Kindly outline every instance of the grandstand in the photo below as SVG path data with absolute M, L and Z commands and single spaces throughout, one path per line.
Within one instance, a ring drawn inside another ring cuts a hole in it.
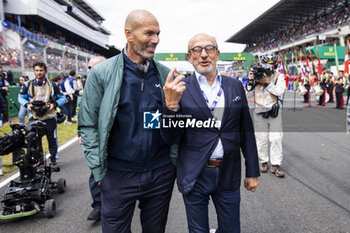
M 9 73 L 10 70 L 13 75 L 13 84 L 19 82 L 19 75 L 26 75 L 33 79 L 34 77 L 32 66 L 36 61 L 44 61 L 48 67 L 48 76 L 52 77 L 62 73 L 66 74 L 71 70 L 75 70 L 77 74 L 86 74 L 88 70 L 87 65 L 90 58 L 96 55 L 102 55 L 106 57 L 110 57 L 120 53 L 119 49 L 109 45 L 109 37 L 111 33 L 103 26 L 104 17 L 85 0 L 0 0 L 0 16 L 1 20 L 0 33 L 0 65 Z M 9 102 L 9 109 L 10 117 L 18 116 L 18 103 L 17 98 L 19 91 L 19 86 L 10 86 L 7 98 Z
M 31 66 L 35 61 L 42 60 L 47 63 L 50 71 L 55 73 L 64 72 L 73 69 L 80 73 L 87 73 L 87 60 L 96 55 L 101 55 L 110 57 L 120 53 L 119 49 L 108 45 L 110 33 L 103 25 L 104 17 L 85 0 L 33 0 L 29 1 L 15 0 L 0 0 L 0 13 L 2 24 L 2 34 L 0 52 L 0 65 L 7 67 L 7 69 L 20 70 L 22 74 L 31 71 Z
M 312 0 L 308 1 L 300 0 L 281 0 L 276 4 L 238 32 L 225 41 L 227 42 L 247 44 L 243 52 L 251 52 L 257 58 L 266 53 L 275 53 L 281 55 L 286 55 L 290 64 L 292 55 L 299 56 L 299 54 L 311 53 L 311 57 L 317 57 L 317 50 L 320 51 L 321 64 L 329 68 L 337 63 L 339 58 L 341 64 L 344 59 L 345 53 L 345 46 L 350 34 L 350 29 L 349 24 L 350 19 L 349 4 L 347 0 Z

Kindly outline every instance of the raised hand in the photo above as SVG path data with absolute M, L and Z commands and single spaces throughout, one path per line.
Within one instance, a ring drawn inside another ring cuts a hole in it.
M 186 77 L 182 75 L 177 76 L 175 79 L 173 79 L 174 75 L 176 69 L 174 67 L 169 73 L 165 84 L 163 88 L 165 96 L 165 103 L 168 109 L 175 111 L 179 109 L 179 102 L 181 98 L 182 94 L 186 89 L 186 84 L 182 80 Z

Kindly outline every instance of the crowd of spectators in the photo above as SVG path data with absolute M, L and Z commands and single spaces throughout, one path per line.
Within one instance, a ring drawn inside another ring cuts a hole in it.
M 248 45 L 243 52 L 253 52 L 264 51 L 272 49 L 280 46 L 306 37 L 309 35 L 339 27 L 349 23 L 350 17 L 350 13 L 349 8 L 342 5 L 337 5 L 339 6 L 331 10 L 325 14 L 320 14 L 312 19 L 306 22 L 287 30 L 285 30 L 268 35 L 260 41 L 255 42 L 255 44 Z
M 92 55 L 98 56 L 98 54 L 97 54 L 83 46 L 79 46 L 78 43 L 80 42 L 74 43 L 68 42 L 65 36 L 60 36 L 54 37 L 39 31 L 33 31 L 29 26 L 28 28 L 24 26 L 20 27 L 16 24 L 13 23 L 9 21 L 4 20 L 6 27 L 14 31 L 15 31 L 21 35 L 26 37 L 40 44 L 47 44 L 48 40 L 74 49 L 88 53 Z
M 14 30 L 24 35 L 30 39 L 28 43 L 33 47 L 29 47 L 26 43 L 24 50 L 24 58 L 25 68 L 31 69 L 33 64 L 38 61 L 44 61 L 43 50 L 43 45 L 38 45 L 36 40 L 41 41 L 45 41 L 36 39 L 38 38 L 43 38 L 50 41 L 81 51 L 85 52 L 94 56 L 100 55 L 95 53 L 87 49 L 71 43 L 67 41 L 65 37 L 61 36 L 56 38 L 38 31 L 33 31 L 24 27 L 20 28 L 16 25 L 10 22 L 8 22 L 10 30 Z M 75 54 L 65 53 L 65 59 L 62 58 L 62 51 L 57 50 L 50 47 L 46 49 L 47 55 L 47 63 L 49 70 L 61 72 L 63 70 L 76 70 Z M 5 48 L 0 43 L 0 66 L 15 68 L 21 66 L 20 50 L 18 49 Z M 85 57 L 78 56 L 78 72 L 87 72 L 87 65 Z M 28 35 L 32 35 L 29 38 Z
M 57 71 L 61 72 L 63 70 L 75 70 L 76 66 L 75 55 L 67 53 L 65 55 L 65 60 L 62 59 L 62 52 L 56 50 L 48 48 L 47 51 L 47 57 L 48 69 L 51 71 Z M 20 50 L 18 49 L 14 49 L 6 48 L 0 45 L 0 66 L 16 68 L 17 67 L 21 67 Z M 24 54 L 24 58 L 25 68 L 31 69 L 34 63 L 40 61 L 44 61 L 44 56 L 42 50 L 40 49 L 37 50 L 25 49 Z M 81 57 L 78 60 L 78 70 L 81 72 L 87 72 L 87 64 L 85 58 Z M 65 67 L 62 65 L 65 64 Z
M 61 38 L 56 38 L 52 36 L 35 31 L 35 32 L 32 33 L 38 34 L 37 35 L 47 39 L 47 40 L 55 42 L 69 47 L 75 49 L 79 49 L 77 50 L 82 51 L 91 54 L 95 56 L 97 56 L 100 54 L 97 54 L 83 47 L 78 46 L 68 42 Z

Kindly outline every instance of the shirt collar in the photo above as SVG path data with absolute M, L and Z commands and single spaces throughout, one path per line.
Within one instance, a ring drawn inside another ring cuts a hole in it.
M 195 75 L 198 82 L 199 83 L 207 83 L 206 77 L 200 74 L 196 71 L 195 70 Z M 214 84 L 213 87 L 216 83 L 220 85 L 222 80 L 221 74 L 217 73 L 219 74 L 217 75 L 213 84 Z

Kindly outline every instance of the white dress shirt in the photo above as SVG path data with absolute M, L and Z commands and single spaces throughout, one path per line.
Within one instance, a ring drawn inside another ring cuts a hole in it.
M 220 74 L 216 77 L 212 85 L 213 86 L 210 86 L 205 77 L 197 72 L 194 72 L 201 90 L 203 91 L 207 98 L 209 102 L 209 104 L 208 108 L 210 108 L 216 97 L 221 87 L 221 79 L 222 79 Z M 211 113 L 213 114 L 217 120 L 222 120 L 225 103 L 224 91 L 222 91 L 222 93 L 217 103 L 213 112 Z M 218 143 L 210 158 L 214 160 L 223 158 L 224 153 L 222 143 L 220 138 L 218 142 Z

